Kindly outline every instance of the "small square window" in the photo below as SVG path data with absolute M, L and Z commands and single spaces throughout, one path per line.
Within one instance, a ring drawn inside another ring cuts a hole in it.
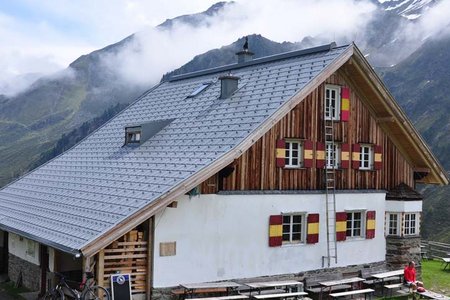
M 325 88 L 325 100 L 324 98 L 325 104 L 325 120 L 339 120 L 340 116 L 340 101 L 341 103 L 340 94 L 340 88 L 339 86 L 327 85 Z
M 362 237 L 363 235 L 364 228 L 363 227 L 364 222 L 363 217 L 364 214 L 360 211 L 357 211 L 353 212 L 348 212 L 347 215 L 347 227 L 346 236 L 349 237 Z
M 359 169 L 364 170 L 369 170 L 373 169 L 374 152 L 373 154 L 373 152 L 374 150 L 372 145 L 361 145 L 360 152 L 360 165 Z
M 304 231 L 305 225 L 305 214 L 287 214 L 283 216 L 283 222 L 282 231 L 283 229 L 282 236 L 283 244 L 291 244 L 304 243 L 305 241 L 304 235 L 305 229 Z
M 302 166 L 302 161 L 303 159 L 302 154 L 302 150 L 303 146 L 301 141 L 297 140 L 287 140 L 285 144 L 285 167 L 290 168 L 298 168 Z

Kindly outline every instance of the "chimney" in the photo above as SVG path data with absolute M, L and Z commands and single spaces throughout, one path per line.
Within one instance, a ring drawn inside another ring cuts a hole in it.
M 243 46 L 243 50 L 240 51 L 235 54 L 238 56 L 238 64 L 246 62 L 252 60 L 252 58 L 254 54 L 253 52 L 249 51 L 248 37 L 249 36 L 245 37 L 245 42 Z
M 219 98 L 220 99 L 226 99 L 230 97 L 238 88 L 238 82 L 240 78 L 236 76 L 230 74 L 228 75 L 224 75 L 218 78 L 221 82 L 221 94 Z

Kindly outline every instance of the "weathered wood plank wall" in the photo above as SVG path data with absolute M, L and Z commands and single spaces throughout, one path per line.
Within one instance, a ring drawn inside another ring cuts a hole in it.
M 311 140 L 315 143 L 324 141 L 323 122 L 323 97 L 325 84 L 322 84 L 270 130 L 239 158 L 233 164 L 234 170 L 228 177 L 224 178 L 216 174 L 202 184 L 202 194 L 215 193 L 219 190 L 243 190 L 310 190 L 323 189 L 324 170 L 315 168 L 293 169 L 276 168 L 275 152 L 276 140 L 286 138 L 295 138 Z M 336 171 L 336 183 L 337 189 L 382 189 L 389 190 L 402 182 L 414 187 L 413 169 L 387 136 L 355 91 L 350 85 L 351 94 L 350 99 L 351 112 L 349 122 L 335 122 L 335 141 L 349 144 L 362 143 L 381 145 L 383 150 L 383 156 L 382 169 L 377 171 L 372 170 L 366 171 L 347 169 Z M 338 72 L 327 79 L 325 83 L 345 86 L 349 86 Z

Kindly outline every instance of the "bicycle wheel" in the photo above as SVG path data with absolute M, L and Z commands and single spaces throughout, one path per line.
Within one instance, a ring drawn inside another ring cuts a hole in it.
M 43 299 L 48 300 L 63 300 L 65 299 L 64 294 L 61 290 L 54 289 L 54 290 L 47 292 Z
M 94 286 L 89 288 L 82 294 L 81 299 L 82 300 L 110 300 L 110 296 L 107 290 L 104 288 L 100 286 Z

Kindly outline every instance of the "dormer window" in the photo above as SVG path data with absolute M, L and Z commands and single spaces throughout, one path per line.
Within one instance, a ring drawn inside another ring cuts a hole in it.
M 126 144 L 139 144 L 141 141 L 141 127 L 139 126 L 137 127 L 127 127 L 126 130 Z

